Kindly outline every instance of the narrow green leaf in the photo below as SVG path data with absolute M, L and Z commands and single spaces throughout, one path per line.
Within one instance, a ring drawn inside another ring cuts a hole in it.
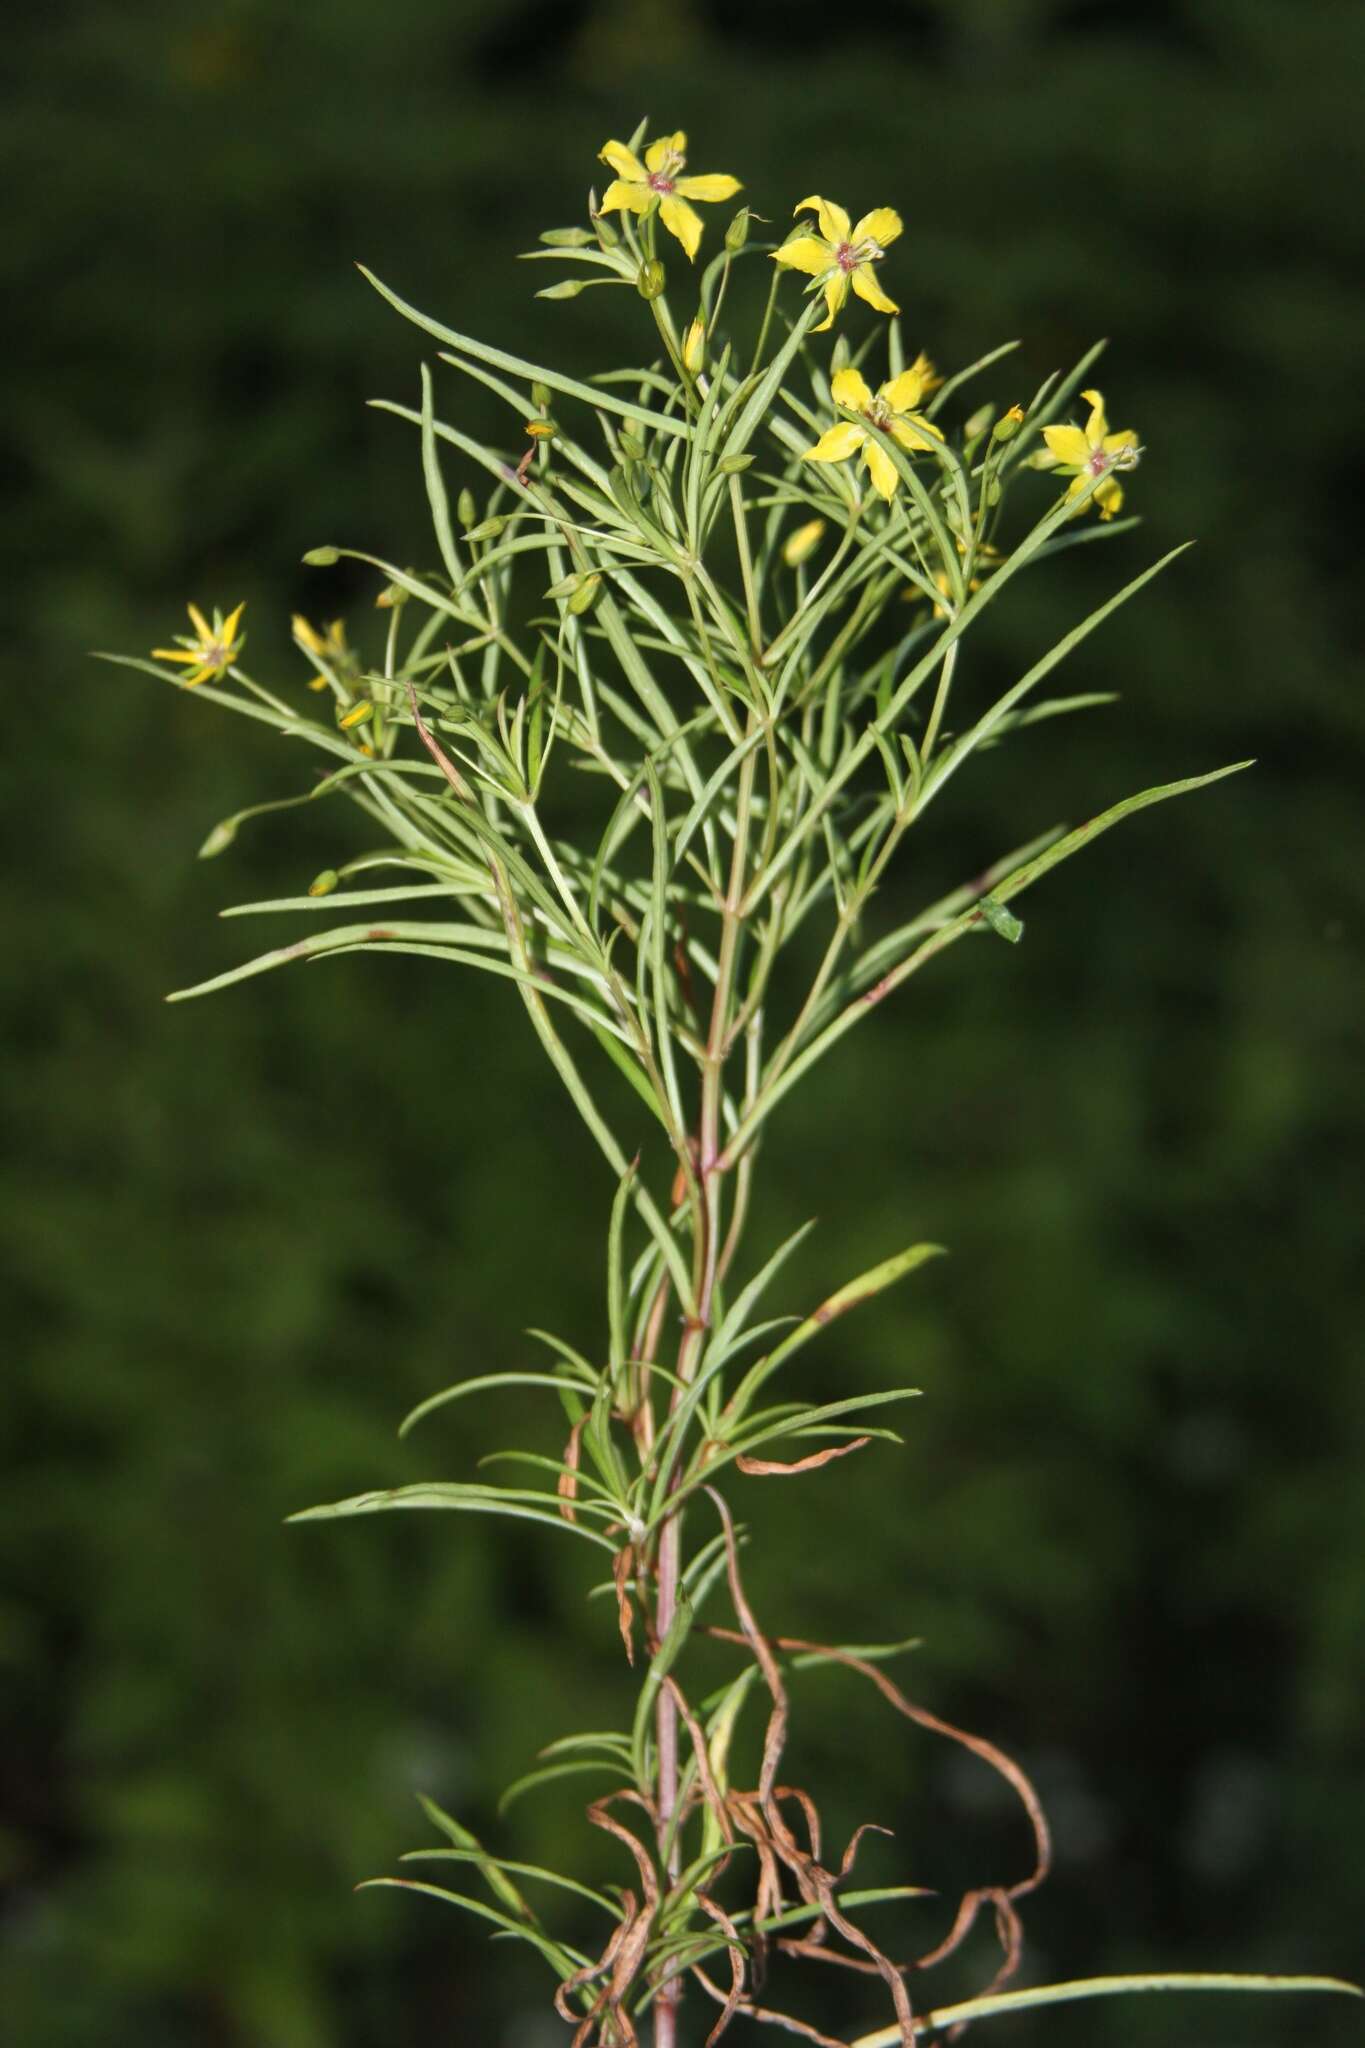
M 554 1764 L 540 1767 L 520 1777 L 505 1789 L 498 1802 L 497 1811 L 501 1815 L 528 1792 L 544 1784 L 573 1775 L 604 1771 L 629 1781 L 632 1773 L 624 1766 L 605 1759 L 588 1759 Z
M 801 1349 L 834 1320 L 881 1293 L 934 1257 L 946 1255 L 944 1246 L 922 1242 L 886 1260 L 834 1292 L 780 1344 L 750 1369 L 723 1411 L 731 1429 L 746 1410 L 757 1390 L 797 1351 Z
M 1247 1975 L 1232 1973 L 1171 1973 L 1105 1976 L 986 1995 L 916 2016 L 916 2031 L 937 2032 L 984 2017 L 1098 1997 L 1159 1992 L 1337 1993 L 1361 1998 L 1361 1987 L 1332 1977 Z M 893 2025 L 859 2037 L 852 2048 L 896 2048 L 901 2039 L 900 2027 Z
M 448 499 L 441 471 L 434 427 L 432 380 L 429 366 L 425 362 L 421 364 L 422 414 L 421 437 L 423 472 L 434 529 L 444 565 L 453 585 L 460 585 L 463 575 L 463 568 L 450 519 Z
M 419 1793 L 418 1799 L 429 1821 L 455 1845 L 455 1852 L 475 1864 L 495 1895 L 524 1921 L 534 1923 L 536 1917 L 530 1906 L 504 1872 L 499 1860 L 486 1852 L 473 1834 L 448 1814 L 426 1795 Z
M 553 1941 L 535 1928 L 500 1911 L 477 1899 L 417 1880 L 386 1877 L 363 1881 L 356 1889 L 393 1888 L 417 1892 L 453 1904 L 478 1917 L 491 1921 L 506 1932 L 536 1948 L 550 1963 L 562 1979 L 566 1979 L 587 1966 L 587 1959 L 568 1945 Z
M 534 1385 L 547 1387 L 561 1393 L 566 1385 L 565 1376 L 524 1372 L 503 1372 L 478 1377 L 457 1383 L 425 1399 L 410 1411 L 399 1426 L 398 1435 L 403 1438 L 424 1418 L 449 1403 L 489 1388 L 511 1385 Z M 584 1392 L 591 1394 L 595 1389 L 595 1382 L 580 1382 Z
M 530 1877 L 586 1899 L 619 1918 L 619 1908 L 616 1902 L 580 1882 L 540 1866 L 510 1860 L 494 1859 L 477 1847 L 473 1850 L 459 1848 L 406 1851 L 400 1860 L 405 1863 L 424 1860 L 473 1862 L 493 1883 L 494 1877 L 507 1873 Z M 509 1883 L 510 1901 L 521 1897 Z M 531 1909 L 522 1901 L 526 1914 L 530 1917 Z
M 639 1163 L 638 1154 L 619 1181 L 613 1201 L 609 1226 L 607 1255 L 608 1277 L 608 1318 L 610 1357 L 613 1371 L 623 1370 L 630 1352 L 626 1328 L 626 1289 L 623 1241 L 626 1216 L 631 1204 Z
M 408 1509 L 431 1509 L 493 1514 L 543 1523 L 559 1532 L 583 1538 L 615 1554 L 616 1545 L 580 1520 L 570 1523 L 563 1516 L 556 1496 L 533 1491 L 436 1482 L 428 1482 L 369 1492 L 286 1516 L 287 1523 L 298 1523 L 347 1518 L 366 1514 Z M 594 1503 L 581 1503 L 584 1512 L 590 1511 Z
M 363 265 L 357 265 L 364 277 L 391 306 L 412 323 L 465 355 L 531 381 L 541 381 L 552 389 L 581 400 L 595 409 L 613 412 L 632 419 L 669 438 L 685 438 L 688 430 L 683 420 L 617 398 L 603 390 L 576 381 L 450 329 L 407 304 Z

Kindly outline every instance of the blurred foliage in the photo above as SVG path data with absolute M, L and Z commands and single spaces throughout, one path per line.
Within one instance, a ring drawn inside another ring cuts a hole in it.
M 809 1295 L 916 1235 L 947 1241 L 955 1258 L 828 1344 L 818 1371 L 921 1380 L 908 1445 L 848 1494 L 824 1477 L 754 1490 L 752 1597 L 772 1628 L 853 1632 L 862 1587 L 926 1639 L 915 1674 L 924 1701 L 1016 1748 L 1051 1796 L 1060 1870 L 1031 1917 L 1037 1975 L 1144 1966 L 1351 1969 L 1364 1899 L 1358 1258 L 1362 1202 L 1358 379 L 1363 10 L 1238 0 L 869 0 L 854 22 L 805 0 L 506 0 L 500 5 L 53 0 L 6 29 L 3 265 L 10 288 L 8 745 L 0 756 L 12 886 L 2 1206 L 11 1363 L 5 1429 L 0 1999 L 17 2041 L 67 2048 L 376 2048 L 441 2039 L 540 2048 L 563 2037 L 522 1965 L 428 1903 L 347 1892 L 421 1837 L 415 1787 L 534 1857 L 612 1868 L 558 1790 L 496 1822 L 491 1803 L 537 1743 L 620 1707 L 614 1621 L 552 1547 L 424 1518 L 284 1532 L 286 1511 L 368 1483 L 470 1471 L 496 1425 L 462 1410 L 400 1448 L 389 1433 L 406 1406 L 465 1371 L 517 1362 L 527 1320 L 597 1345 L 603 1185 L 508 998 L 413 963 L 346 962 L 168 1012 L 156 997 L 240 956 L 219 904 L 302 885 L 336 850 L 309 813 L 260 823 L 215 865 L 192 858 L 216 818 L 293 783 L 279 750 L 83 659 L 91 645 L 141 650 L 177 628 L 184 601 L 247 603 L 253 667 L 288 675 L 287 612 L 337 608 L 298 557 L 321 539 L 428 555 L 414 447 L 362 401 L 415 389 L 416 343 L 355 277 L 358 256 L 429 310 L 514 349 L 525 336 L 581 372 L 638 316 L 622 293 L 539 307 L 512 252 L 577 212 L 599 142 L 645 112 L 682 123 L 775 214 L 811 187 L 906 212 L 892 288 L 940 362 L 1022 335 L 1021 393 L 1107 331 L 1103 386 L 1147 444 L 1123 572 L 1192 532 L 1202 545 L 1083 657 L 1073 687 L 1117 687 L 1125 701 L 972 782 L 906 899 L 1126 790 L 1255 752 L 1256 773 L 1107 840 L 1031 903 L 1025 944 L 959 951 L 780 1118 L 765 1152 L 768 1239 L 819 1208 Z M 916 1878 L 1008 1876 L 1025 1848 L 988 1788 L 825 1675 L 809 1680 L 801 1736 L 811 1772 L 844 1783 L 830 1819 L 892 1818 Z M 1345 2043 L 1352 2011 L 1222 2004 L 1078 2012 L 1047 2021 L 1048 2042 Z M 1086 548 L 993 613 L 993 660 L 1012 667 L 1116 580 L 1114 555 Z

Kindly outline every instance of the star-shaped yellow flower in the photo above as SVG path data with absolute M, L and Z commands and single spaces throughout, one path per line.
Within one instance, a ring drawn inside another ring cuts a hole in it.
M 242 602 L 225 620 L 216 608 L 212 628 L 194 603 L 186 607 L 197 637 L 177 636 L 178 647 L 152 649 L 152 659 L 187 664 L 190 672 L 178 680 L 191 687 L 224 674 L 238 655 L 244 642 L 236 632 L 244 607 Z
M 859 371 L 850 367 L 835 372 L 831 387 L 835 402 L 844 410 L 858 415 L 827 430 L 815 446 L 805 452 L 805 460 L 834 463 L 848 459 L 860 451 L 875 490 L 889 502 L 900 483 L 899 471 L 884 448 L 868 432 L 870 426 L 885 432 L 910 454 L 922 453 L 943 437 L 940 429 L 916 410 L 936 380 L 927 358 L 920 357 L 914 365 L 883 385 L 875 395 Z
M 630 148 L 616 140 L 606 142 L 598 155 L 617 174 L 601 199 L 599 213 L 624 209 L 644 217 L 656 207 L 664 227 L 680 241 L 690 260 L 695 258 L 702 234 L 702 221 L 688 200 L 712 203 L 727 200 L 742 188 L 735 177 L 719 174 L 683 176 L 687 138 L 682 130 L 651 141 L 641 161 Z
M 900 309 L 881 289 L 872 266 L 884 257 L 887 246 L 903 232 L 901 217 L 891 208 L 873 208 L 853 225 L 844 207 L 814 195 L 799 203 L 793 213 L 811 210 L 818 216 L 819 235 L 806 228 L 793 232 L 788 241 L 773 253 L 774 262 L 809 273 L 812 281 L 808 291 L 824 290 L 828 316 L 813 331 L 827 330 L 847 299 L 849 288 L 876 310 L 892 315 Z
M 351 662 L 351 652 L 347 642 L 344 621 L 339 618 L 330 622 L 324 632 L 320 632 L 302 615 L 294 614 L 291 619 L 292 634 L 296 644 L 321 664 L 344 669 Z M 320 690 L 328 687 L 329 677 L 325 674 L 318 674 L 309 682 L 309 689 Z
M 1122 507 L 1124 492 L 1113 472 L 1130 470 L 1137 465 L 1141 452 L 1135 431 L 1109 432 L 1102 394 L 1092 388 L 1080 394 L 1093 408 L 1084 430 L 1073 424 L 1044 426 L 1043 437 L 1054 464 L 1073 477 L 1067 496 L 1075 497 L 1096 478 L 1103 478 L 1091 500 L 1102 521 L 1112 519 Z

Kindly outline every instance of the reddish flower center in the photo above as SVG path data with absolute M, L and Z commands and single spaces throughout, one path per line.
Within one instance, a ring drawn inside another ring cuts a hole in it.
M 672 177 L 661 171 L 648 174 L 648 183 L 651 189 L 658 193 L 665 194 L 672 192 L 675 188 L 675 182 Z
M 1101 447 L 1093 451 L 1088 459 L 1087 468 L 1090 475 L 1098 477 L 1107 472 L 1112 465 L 1112 456 Z
M 858 253 L 850 242 L 844 241 L 837 246 L 836 257 L 839 268 L 847 274 L 856 268 L 860 259 Z

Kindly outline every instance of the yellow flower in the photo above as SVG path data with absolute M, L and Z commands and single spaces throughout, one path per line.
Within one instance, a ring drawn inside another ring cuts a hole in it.
M 858 416 L 829 428 L 814 447 L 804 452 L 807 461 L 832 462 L 844 461 L 860 451 L 875 490 L 888 502 L 894 495 L 900 480 L 899 472 L 887 452 L 868 431 L 869 426 L 887 433 L 910 454 L 921 453 L 943 438 L 941 430 L 916 410 L 934 373 L 924 357 L 887 383 L 874 395 L 860 372 L 850 367 L 837 371 L 832 380 L 832 394 L 839 407 Z
M 681 130 L 650 142 L 642 162 L 629 147 L 617 141 L 608 141 L 598 154 L 616 174 L 600 202 L 599 213 L 623 209 L 644 217 L 657 207 L 663 226 L 680 241 L 690 259 L 694 259 L 701 239 L 702 221 L 688 200 L 710 203 L 725 201 L 741 189 L 739 180 L 724 174 L 683 176 L 687 136 Z
M 880 288 L 872 266 L 884 257 L 887 246 L 901 234 L 904 224 L 893 208 L 875 208 L 852 224 L 845 208 L 814 195 L 800 202 L 793 212 L 815 211 L 820 231 L 818 235 L 807 227 L 795 231 L 773 255 L 774 262 L 806 272 L 813 280 L 807 291 L 824 290 L 828 316 L 813 331 L 826 331 L 847 299 L 849 288 L 876 310 L 892 315 L 900 309 Z
M 239 653 L 244 642 L 235 632 L 245 606 L 242 602 L 225 620 L 216 608 L 212 628 L 194 603 L 186 607 L 197 637 L 177 636 L 178 647 L 152 649 L 152 659 L 187 664 L 190 672 L 179 679 L 190 688 L 208 679 L 223 676 Z
M 1109 432 L 1101 392 L 1092 388 L 1080 394 L 1093 408 L 1084 430 L 1072 424 L 1044 426 L 1043 437 L 1054 464 L 1073 477 L 1067 496 L 1075 497 L 1096 478 L 1103 478 L 1091 500 L 1103 520 L 1112 519 L 1122 507 L 1124 492 L 1113 472 L 1130 470 L 1137 465 L 1141 452 L 1135 431 Z
M 292 635 L 296 644 L 317 661 L 344 668 L 352 653 L 347 644 L 344 622 L 340 619 L 332 620 L 322 632 L 318 632 L 304 616 L 296 614 L 291 617 Z M 319 674 L 310 680 L 308 687 L 316 691 L 328 688 L 330 679 L 326 674 Z

